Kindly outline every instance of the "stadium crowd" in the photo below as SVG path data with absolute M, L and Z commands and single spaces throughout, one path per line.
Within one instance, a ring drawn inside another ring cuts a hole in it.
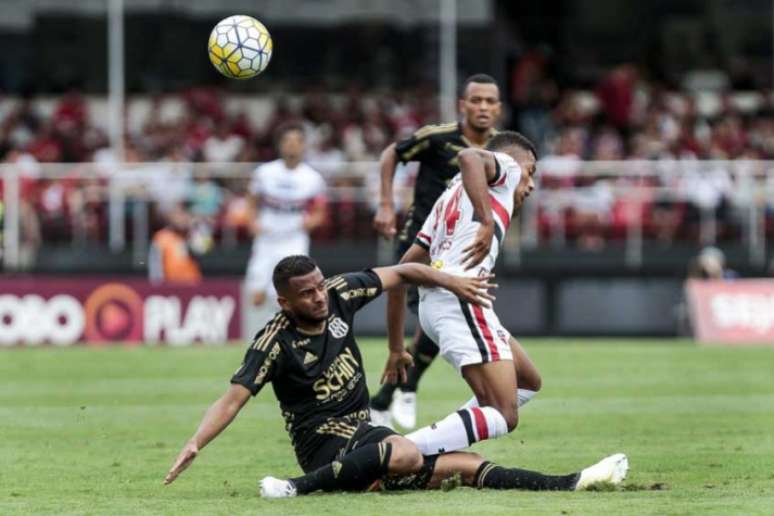
M 553 79 L 542 73 L 539 58 L 521 60 L 502 99 L 513 108 L 504 124 L 518 129 L 537 142 L 541 153 L 540 194 L 536 206 L 539 239 L 567 239 L 586 249 L 598 249 L 624 236 L 634 224 L 642 226 L 645 237 L 664 242 L 704 239 L 699 224 L 710 213 L 716 230 L 710 239 L 734 236 L 740 230 L 734 201 L 741 176 L 723 165 L 697 166 L 697 160 L 766 160 L 774 157 L 774 104 L 769 92 L 667 90 L 641 78 L 634 67 L 626 65 L 611 70 L 593 90 L 561 90 Z M 120 179 L 124 193 L 149 199 L 159 216 L 183 201 L 193 215 L 213 226 L 216 236 L 236 240 L 246 237 L 246 170 L 225 166 L 227 162 L 256 163 L 276 158 L 273 130 L 284 122 L 302 121 L 307 130 L 307 160 L 321 172 L 332 189 L 330 222 L 317 232 L 316 238 L 371 238 L 370 222 L 373 206 L 368 202 L 378 183 L 375 162 L 384 146 L 425 124 L 438 121 L 437 103 L 431 91 L 404 91 L 377 95 L 355 90 L 333 96 L 315 90 L 296 98 L 278 98 L 268 119 L 261 120 L 225 109 L 217 90 L 197 87 L 176 96 L 186 108 L 173 122 L 160 116 L 163 97 L 152 100 L 148 115 L 136 129 L 128 131 L 125 142 L 125 162 L 138 165 L 135 173 Z M 74 92 L 61 97 L 48 117 L 39 113 L 35 98 L 23 98 L 0 111 L 0 156 L 5 164 L 16 164 L 22 173 L 22 239 L 33 247 L 42 240 L 107 239 L 106 189 L 117 160 L 110 150 L 105 132 L 94 124 L 85 98 Z M 39 176 L 40 164 L 59 163 L 57 178 Z M 599 163 L 590 167 L 585 160 L 604 162 L 633 161 L 629 164 Z M 766 182 L 767 191 L 774 192 L 774 174 Z

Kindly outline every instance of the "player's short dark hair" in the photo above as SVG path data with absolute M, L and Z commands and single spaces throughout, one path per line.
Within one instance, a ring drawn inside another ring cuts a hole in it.
M 536 160 L 539 158 L 534 144 L 526 137 L 520 133 L 515 131 L 501 131 L 490 138 L 486 145 L 486 149 L 492 151 L 498 151 L 512 146 L 516 146 L 531 152 Z
M 277 292 L 285 292 L 291 278 L 311 273 L 317 268 L 317 264 L 311 257 L 304 255 L 292 255 L 284 258 L 275 266 L 272 276 L 272 281 Z
M 458 95 L 459 98 L 464 98 L 468 87 L 471 83 L 488 84 L 493 84 L 497 86 L 496 80 L 491 76 L 487 74 L 479 73 L 470 76 L 463 82 L 459 90 Z
M 297 131 L 301 133 L 302 137 L 306 137 L 304 125 L 300 122 L 294 121 L 290 121 L 282 124 L 278 126 L 274 133 L 275 140 L 275 144 L 278 145 L 281 140 L 288 132 Z

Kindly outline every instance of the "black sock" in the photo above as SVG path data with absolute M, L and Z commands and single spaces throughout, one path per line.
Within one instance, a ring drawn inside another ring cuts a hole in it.
M 373 409 L 383 411 L 388 409 L 391 403 L 393 394 L 398 385 L 389 383 L 384 383 L 376 395 L 371 398 L 370 405 Z
M 342 458 L 300 477 L 290 479 L 297 489 L 298 494 L 306 494 L 319 490 L 328 491 L 341 490 L 351 491 L 364 490 L 384 475 L 387 471 L 391 453 L 391 444 L 381 442 L 366 445 L 351 452 Z
M 476 473 L 475 484 L 477 488 L 536 490 L 573 490 L 579 477 L 579 473 L 558 476 L 552 475 L 547 475 L 537 472 L 515 468 L 505 468 L 487 461 L 480 466 Z
M 427 369 L 439 353 L 439 348 L 424 332 L 420 332 L 418 338 L 412 351 L 412 355 L 414 359 L 414 365 L 407 371 L 407 382 L 400 387 L 403 391 L 412 392 L 416 392 L 419 381 Z

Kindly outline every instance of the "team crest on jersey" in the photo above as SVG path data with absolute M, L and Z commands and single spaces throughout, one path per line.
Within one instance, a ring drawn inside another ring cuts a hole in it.
M 435 260 L 431 263 L 431 267 L 438 270 L 442 269 L 444 264 L 443 260 Z
M 331 334 L 334 338 L 342 338 L 346 336 L 349 330 L 349 325 L 340 318 L 338 317 L 333 317 L 329 322 L 328 329 Z

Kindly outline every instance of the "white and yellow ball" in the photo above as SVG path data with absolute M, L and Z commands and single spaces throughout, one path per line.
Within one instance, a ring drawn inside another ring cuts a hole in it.
M 247 79 L 257 75 L 267 68 L 272 55 L 273 44 L 270 34 L 264 25 L 254 18 L 244 15 L 235 15 L 221 20 L 213 29 L 208 40 L 208 52 L 210 60 L 216 69 L 224 76 L 235 79 Z

